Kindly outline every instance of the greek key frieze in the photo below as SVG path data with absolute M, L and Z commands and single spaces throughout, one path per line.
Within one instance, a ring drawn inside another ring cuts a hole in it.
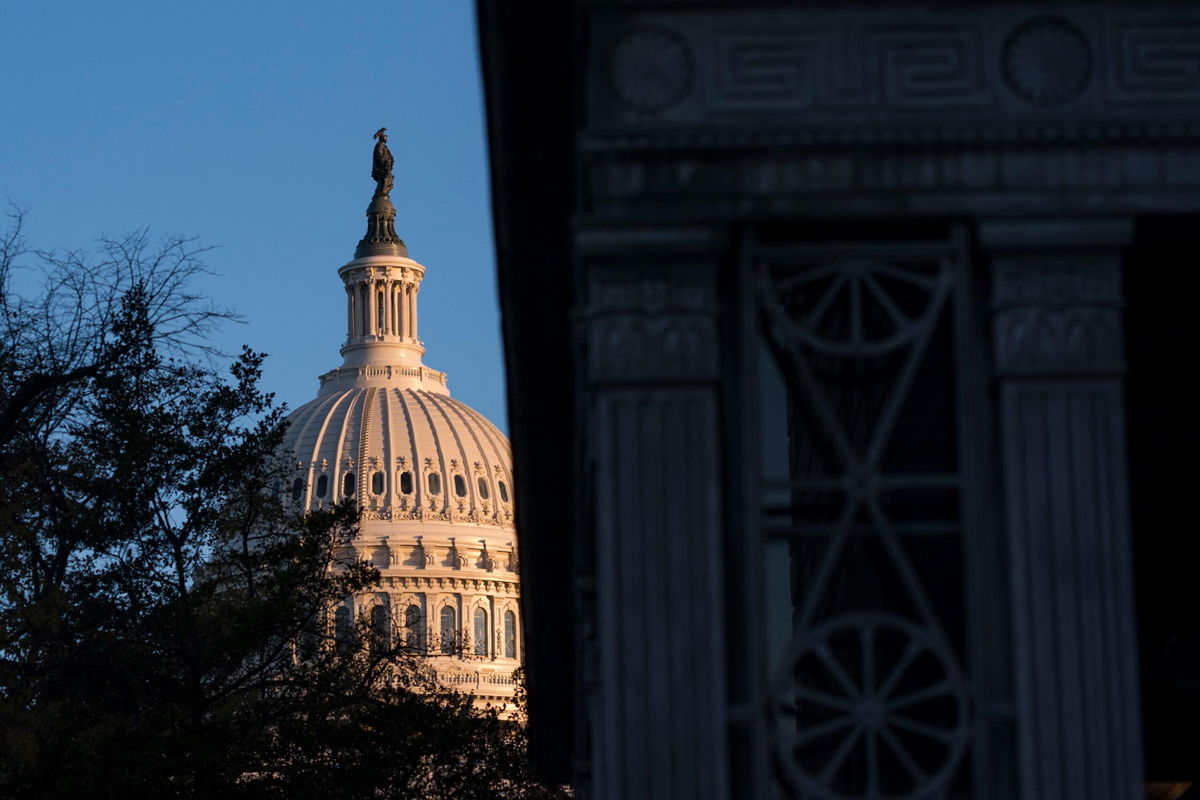
M 633 14 L 633 22 L 603 48 L 607 52 L 591 94 L 593 133 L 614 125 L 624 136 L 633 130 L 667 130 L 703 120 L 722 124 L 732 134 L 744 119 L 759 118 L 779 130 L 861 129 L 864 122 L 940 129 L 949 124 L 970 127 L 1017 122 L 1036 130 L 1080 121 L 1054 114 L 1059 108 L 1090 115 L 1092 122 L 1146 124 L 1145 114 L 1184 121 L 1200 117 L 1200 15 L 1159 3 L 1148 3 L 1136 18 L 1116 8 L 1074 3 L 1055 7 L 1051 15 L 1039 4 L 998 7 L 990 11 L 888 7 L 830 10 L 764 9 L 731 15 L 696 9 Z
M 1116 107 L 1150 104 L 1200 104 L 1200 17 L 1171 19 L 1115 19 L 1110 22 L 1108 34 L 1113 60 L 1106 87 L 1107 102 Z
M 873 27 L 853 32 L 845 28 L 745 29 L 718 30 L 713 33 L 713 52 L 717 55 L 709 77 L 706 107 L 715 112 L 747 110 L 768 105 L 796 110 L 821 109 L 899 109 L 927 107 L 981 107 L 991 103 L 984 78 L 983 32 L 974 26 L 906 28 Z

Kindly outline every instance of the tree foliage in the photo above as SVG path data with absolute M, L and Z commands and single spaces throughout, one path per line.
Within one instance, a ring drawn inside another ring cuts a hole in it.
M 222 371 L 204 336 L 228 314 L 208 306 L 187 287 L 203 268 L 194 242 L 174 238 L 154 246 L 143 233 L 101 243 L 98 256 L 26 251 L 18 214 L 0 242 L 0 693 L 0 797 L 124 797 L 441 798 L 554 797 L 529 775 L 521 727 L 473 709 L 469 698 L 439 688 L 416 655 L 395 642 L 341 648 L 328 637 L 327 612 L 337 600 L 374 584 L 378 571 L 348 556 L 357 521 L 352 506 L 304 515 L 279 496 L 283 410 L 258 386 L 263 357 L 247 348 Z M 13 290 L 13 275 L 27 257 L 44 274 L 43 290 L 31 299 Z

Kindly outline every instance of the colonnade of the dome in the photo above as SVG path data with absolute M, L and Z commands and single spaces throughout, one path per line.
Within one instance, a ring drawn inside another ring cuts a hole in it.
M 347 337 L 352 340 L 367 337 L 393 337 L 413 343 L 418 342 L 417 321 L 417 296 L 423 272 L 413 262 L 413 266 L 383 267 L 363 267 L 346 270 L 342 274 L 347 296 Z

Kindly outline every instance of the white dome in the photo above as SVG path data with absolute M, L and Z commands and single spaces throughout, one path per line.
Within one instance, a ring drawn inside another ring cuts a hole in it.
M 284 446 L 298 464 L 298 498 L 306 507 L 317 508 L 354 497 L 358 498 L 364 521 L 411 521 L 465 523 L 509 529 L 513 527 L 512 465 L 508 440 L 489 420 L 442 391 L 385 386 L 362 386 L 326 391 L 293 413 Z
M 346 295 L 346 338 L 341 366 L 321 375 L 318 396 L 292 413 L 282 447 L 296 469 L 290 494 L 302 508 L 317 509 L 352 499 L 360 510 L 359 532 L 348 547 L 379 569 L 379 583 L 345 599 L 330 615 L 334 627 L 361 618 L 426 655 L 442 682 L 509 710 L 515 687 L 513 671 L 521 662 L 518 561 L 514 525 L 512 469 L 509 441 L 489 420 L 449 395 L 445 374 L 423 365 L 424 345 L 417 330 L 418 294 L 426 269 L 410 257 L 393 229 L 394 210 L 386 195 L 376 194 L 368 210 L 369 227 L 354 259 L 339 269 Z

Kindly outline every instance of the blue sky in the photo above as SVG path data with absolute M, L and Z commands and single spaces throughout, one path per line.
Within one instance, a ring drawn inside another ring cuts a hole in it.
M 205 259 L 217 274 L 199 288 L 244 315 L 247 324 L 224 326 L 216 344 L 233 353 L 244 343 L 270 354 L 264 383 L 293 409 L 316 395 L 316 375 L 340 364 L 338 349 L 344 338 L 344 293 L 335 270 L 349 259 L 365 228 L 364 212 L 374 186 L 369 175 L 374 130 L 386 125 L 395 160 L 397 229 L 427 273 L 422 289 L 420 326 L 428 365 L 449 372 L 451 392 L 507 430 L 490 219 L 484 125 L 472 1 L 424 0 L 347 4 L 323 2 L 38 2 L 11 0 L 0 5 L 0 62 L 5 78 L 0 100 L 0 195 L 30 210 L 26 231 L 35 247 L 90 248 L 96 237 L 148 226 L 152 235 L 186 234 L 216 247 Z

